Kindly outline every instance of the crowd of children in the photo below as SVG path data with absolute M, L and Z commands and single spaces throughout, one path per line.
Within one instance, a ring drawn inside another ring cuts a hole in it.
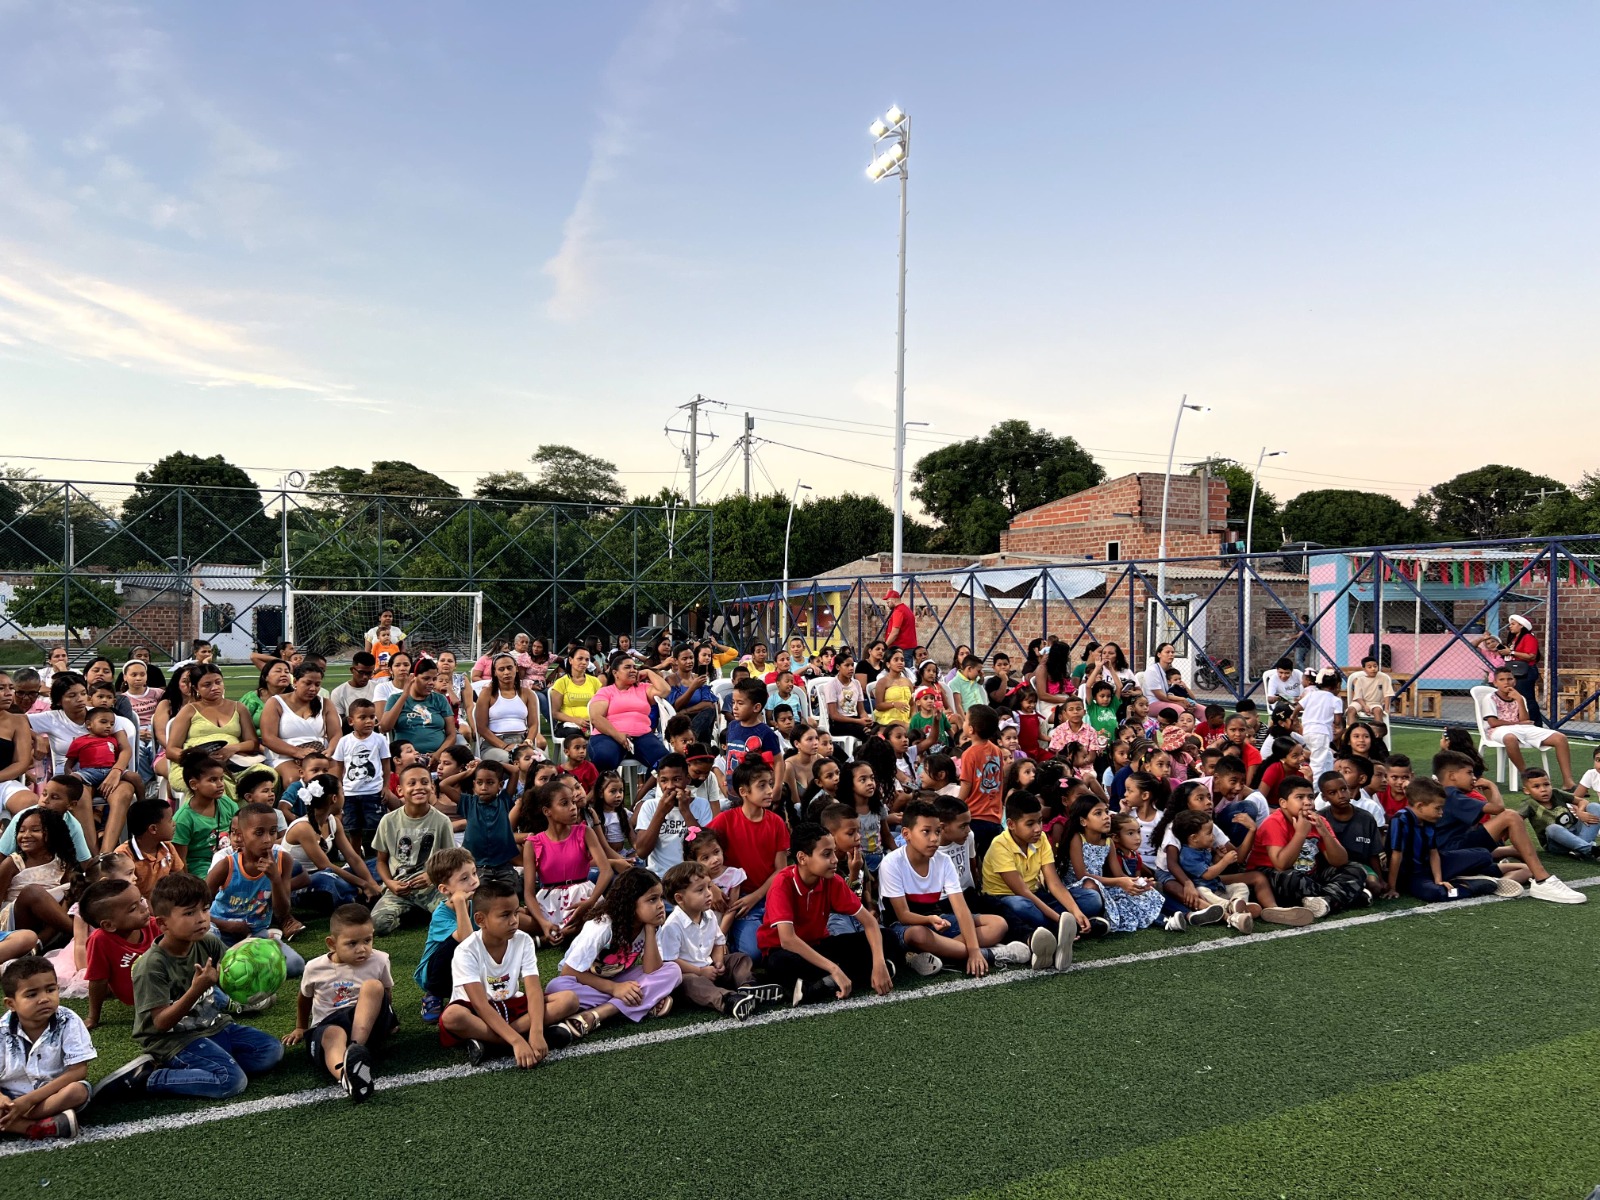
M 355 1102 L 371 1095 L 384 1042 L 399 1027 L 390 957 L 376 944 L 412 920 L 427 931 L 413 977 L 425 996 L 419 1016 L 472 1062 L 503 1053 L 525 1068 L 610 1021 L 662 1018 L 678 1003 L 744 1021 L 763 1004 L 804 1004 L 893 989 L 898 974 L 1068 968 L 1078 938 L 1217 925 L 1248 935 L 1258 922 L 1294 926 L 1400 895 L 1433 902 L 1486 894 L 1584 902 L 1544 866 L 1541 851 L 1592 860 L 1600 837 L 1600 758 L 1573 792 L 1557 792 L 1545 771 L 1526 770 L 1526 804 L 1509 808 L 1463 730 L 1447 730 L 1427 777 L 1386 747 L 1388 696 L 1369 680 L 1346 705 L 1332 671 L 1308 680 L 1285 661 L 1265 724 L 1252 700 L 1228 710 L 1189 698 L 1163 649 L 1142 676 L 1094 644 L 1074 671 L 1062 646 L 1038 646 L 1015 678 L 1002 654 L 991 676 L 965 647 L 951 670 L 876 642 L 859 662 L 848 646 L 814 653 L 796 637 L 769 664 L 763 644 L 741 659 L 726 646 L 661 643 L 644 663 L 622 648 L 589 688 L 586 649 L 548 663 L 554 737 L 483 725 L 523 687 L 520 658 L 486 654 L 473 673 L 502 698 L 484 705 L 385 622 L 351 680 L 324 697 L 316 656 L 267 657 L 261 680 L 281 709 L 262 764 L 250 706 L 225 699 L 209 654 L 177 667 L 159 694 L 139 659 L 113 680 L 56 668 L 44 710 L 36 673 L 0 674 L 0 803 L 0 945 L 6 1013 L 0 1024 L 0 1129 L 33 1137 L 72 1136 L 87 1100 L 93 1030 L 125 1005 L 142 1055 L 105 1076 L 93 1092 L 229 1097 L 299 1044 Z M 223 954 L 246 938 L 273 941 L 300 991 L 294 1030 L 277 1040 L 240 1021 L 276 998 L 228 996 L 218 985 Z M 300 956 L 296 910 L 327 916 L 326 954 Z M 593 742 L 639 755 L 628 780 L 590 760 Z M 662 727 L 633 725 L 634 688 L 674 710 Z M 541 978 L 538 947 L 561 951 L 555 976 Z M 1528 745 L 1523 712 L 1506 707 L 1504 719 Z M 86 1019 L 60 1004 L 62 995 L 87 996 Z M 729 668 L 725 697 L 707 683 Z

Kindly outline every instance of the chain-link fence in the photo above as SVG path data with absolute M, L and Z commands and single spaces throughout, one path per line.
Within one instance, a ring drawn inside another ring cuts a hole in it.
M 158 657 L 184 655 L 197 637 L 210 640 L 222 661 L 244 661 L 257 647 L 270 647 L 286 637 L 285 602 L 291 591 L 482 592 L 484 642 L 528 631 L 555 643 L 659 623 L 699 624 L 711 603 L 713 537 L 711 510 L 678 505 L 610 507 L 379 495 L 24 479 L 0 481 L 0 664 L 38 665 L 52 645 L 65 644 L 74 663 L 100 652 L 119 659 L 140 645 Z

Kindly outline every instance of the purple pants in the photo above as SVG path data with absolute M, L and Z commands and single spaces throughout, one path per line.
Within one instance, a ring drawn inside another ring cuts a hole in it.
M 620 1013 L 635 1022 L 641 1021 L 658 1002 L 672 994 L 682 981 L 682 971 L 675 961 L 668 961 L 653 973 L 647 974 L 639 967 L 628 970 L 615 977 L 614 982 L 639 984 L 643 997 L 638 1005 L 625 1005 L 612 997 L 590 988 L 572 976 L 559 975 L 546 986 L 547 995 L 562 991 L 572 991 L 578 996 L 581 1007 L 586 1010 L 609 1003 L 615 1005 Z

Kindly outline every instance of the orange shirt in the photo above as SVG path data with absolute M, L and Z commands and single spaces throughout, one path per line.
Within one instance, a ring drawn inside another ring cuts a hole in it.
M 973 819 L 989 821 L 997 824 L 1003 822 L 1002 791 L 1004 763 L 1000 749 L 992 742 L 974 742 L 961 757 L 959 767 L 960 779 L 972 782 L 973 789 L 967 802 Z
M 134 841 L 130 840 L 116 847 L 116 852 L 133 860 L 136 885 L 144 897 L 148 900 L 155 886 L 161 879 L 179 869 L 175 848 L 170 842 L 161 842 L 155 851 L 148 853 L 141 850 Z
M 386 678 L 390 675 L 389 664 L 393 656 L 401 651 L 399 643 L 375 639 L 370 647 L 370 651 L 378 662 L 373 673 L 374 678 Z

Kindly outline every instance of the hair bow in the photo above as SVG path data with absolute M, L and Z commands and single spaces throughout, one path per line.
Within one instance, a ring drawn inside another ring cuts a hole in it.
M 697 826 L 691 826 L 686 829 L 682 839 L 684 843 L 691 844 L 701 835 L 702 829 Z
M 323 798 L 324 794 L 324 786 L 318 781 L 314 779 L 303 784 L 302 790 L 313 800 L 319 800 Z

